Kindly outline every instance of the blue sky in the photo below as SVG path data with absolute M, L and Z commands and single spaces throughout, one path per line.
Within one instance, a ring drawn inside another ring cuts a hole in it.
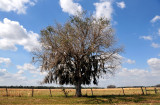
M 144 85 L 146 86 L 160 84 L 159 79 L 160 81 L 160 14 L 160 0 L 95 0 L 1 0 L 0 3 L 0 85 L 40 85 L 39 83 L 47 73 L 41 73 L 39 68 L 35 65 L 30 62 L 32 58 L 31 53 L 34 47 L 39 47 L 38 37 L 39 39 L 40 30 L 50 25 L 54 25 L 56 21 L 57 22 L 63 24 L 68 20 L 70 16 L 75 15 L 77 11 L 81 12 L 84 10 L 96 17 L 96 18 L 105 17 L 111 20 L 112 27 L 114 28 L 117 39 L 119 45 L 123 45 L 125 50 L 120 56 L 123 60 L 122 66 L 117 71 L 114 76 L 104 75 L 99 81 L 99 87 L 105 87 L 111 84 L 118 86 L 131 86 Z M 54 86 L 59 86 L 55 84 L 51 84 Z

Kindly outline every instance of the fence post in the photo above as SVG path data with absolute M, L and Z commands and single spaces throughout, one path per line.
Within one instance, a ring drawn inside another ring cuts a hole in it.
M 157 89 L 155 87 L 155 94 L 157 94 Z
M 50 97 L 52 97 L 52 95 L 51 88 L 49 88 L 50 93 Z
M 145 86 L 146 96 L 147 94 L 147 90 Z
M 92 96 L 93 96 L 93 92 L 91 87 Z
M 87 89 L 86 91 L 86 97 L 87 95 Z
M 124 89 L 122 87 L 123 95 L 125 95 Z
M 6 95 L 8 98 L 8 89 L 6 87 Z
M 142 87 L 141 86 L 142 94 L 143 96 L 144 94 L 144 92 Z
M 33 98 L 34 91 L 33 86 L 32 89 L 32 96 Z

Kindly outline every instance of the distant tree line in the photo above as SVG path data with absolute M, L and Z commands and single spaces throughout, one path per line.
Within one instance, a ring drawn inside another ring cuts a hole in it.
M 59 87 L 49 86 L 0 86 L 0 88 L 13 88 L 26 89 L 34 89 L 32 88 L 37 89 L 62 89 L 63 87 Z M 72 87 L 65 87 L 66 88 L 74 88 Z
M 0 86 L 0 88 L 12 88 L 25 89 L 64 89 L 62 88 L 69 89 L 75 89 L 75 87 L 65 87 L 61 86 L 61 87 L 47 86 Z M 90 88 L 95 89 L 104 89 L 101 87 L 82 87 L 82 89 L 92 89 Z

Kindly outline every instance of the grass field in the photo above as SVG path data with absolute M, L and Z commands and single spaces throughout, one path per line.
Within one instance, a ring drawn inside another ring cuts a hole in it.
M 147 96 L 145 90 L 144 88 L 143 88 L 145 95 L 142 95 L 142 91 L 141 88 L 124 88 L 125 96 L 123 93 L 122 88 L 108 89 L 92 89 L 93 91 L 93 97 L 92 94 L 91 89 L 82 89 L 82 91 L 83 97 L 78 98 L 76 97 L 75 96 L 75 89 L 66 89 L 66 91 L 69 91 L 68 96 L 69 97 L 65 97 L 64 92 L 63 94 L 62 89 L 51 89 L 52 97 L 51 96 L 49 89 L 34 89 L 33 96 L 32 98 L 32 89 L 8 89 L 8 98 L 7 96 L 6 89 L 2 89 L 4 88 L 0 89 L 0 104 L 2 105 L 23 104 L 27 105 L 42 104 L 40 105 L 47 104 L 92 104 L 132 104 L 153 105 L 160 105 L 160 92 L 160 88 L 157 88 L 159 91 L 158 90 L 156 95 L 154 89 L 155 88 L 147 88 Z

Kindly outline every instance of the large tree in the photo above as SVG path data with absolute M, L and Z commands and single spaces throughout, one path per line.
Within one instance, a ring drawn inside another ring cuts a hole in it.
M 41 49 L 36 49 L 33 53 L 34 62 L 39 62 L 40 66 L 41 66 L 42 70 L 48 71 L 48 75 L 44 78 L 44 83 L 51 83 L 55 82 L 61 84 L 61 85 L 66 84 L 70 84 L 75 86 L 76 90 L 76 96 L 79 97 L 81 96 L 81 85 L 90 84 L 93 82 L 93 84 L 98 84 L 98 78 L 104 73 L 113 73 L 119 63 L 119 58 L 118 54 L 122 51 L 122 48 L 118 47 L 116 47 L 116 42 L 113 29 L 112 28 L 110 24 L 110 21 L 105 18 L 101 18 L 99 19 L 95 18 L 92 16 L 88 16 L 85 14 L 81 14 L 76 16 L 72 16 L 65 24 L 58 24 L 58 23 L 54 26 L 49 26 L 41 31 L 40 41 L 41 43 Z

